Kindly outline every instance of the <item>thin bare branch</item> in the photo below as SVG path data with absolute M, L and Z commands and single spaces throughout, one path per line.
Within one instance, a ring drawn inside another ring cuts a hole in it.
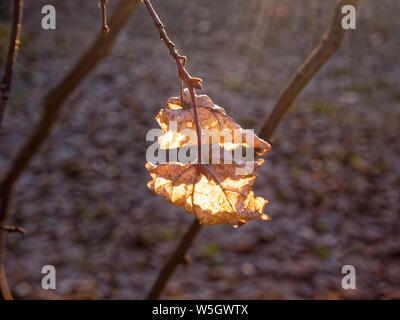
M 22 147 L 18 153 L 16 158 L 0 183 L 0 224 L 4 224 L 6 219 L 14 185 L 17 179 L 27 167 L 33 157 L 46 139 L 59 116 L 61 110 L 64 103 L 68 97 L 91 71 L 108 55 L 112 48 L 119 33 L 123 28 L 138 5 L 141 0 L 122 0 L 116 10 L 110 21 L 110 32 L 106 35 L 99 35 L 92 45 L 80 59 L 71 70 L 45 98 L 43 114 L 33 133 L 28 140 Z M 4 241 L 1 228 L 0 230 L 0 286 L 2 297 L 6 299 L 12 299 L 7 283 L 4 270 Z
M 109 0 L 100 0 L 99 5 L 102 11 L 102 32 L 104 35 L 108 33 L 109 31 L 109 27 L 107 21 L 107 12 L 106 7 L 108 3 Z
M 10 43 L 2 80 L 0 84 L 0 128 L 4 114 L 5 109 L 8 101 L 11 88 L 12 81 L 13 71 L 20 45 L 20 39 L 22 23 L 23 13 L 23 0 L 14 0 L 14 3 L 12 27 L 10 38 Z
M 266 139 L 270 138 L 288 110 L 293 101 L 308 82 L 339 47 L 345 33 L 341 26 L 341 10 L 344 5 L 348 4 L 356 6 L 359 0 L 340 0 L 336 7 L 334 16 L 323 37 L 317 46 L 295 74 L 286 86 L 271 114 L 265 122 L 259 134 L 261 138 Z M 195 238 L 201 229 L 201 225 L 196 220 L 191 225 L 180 242 L 176 250 L 163 267 L 147 298 L 150 299 L 158 299 L 162 294 L 169 279 L 178 265 L 183 262 L 185 257 Z
M 163 291 L 169 279 L 172 275 L 178 265 L 185 262 L 185 257 L 188 250 L 191 246 L 193 242 L 200 230 L 201 226 L 196 219 L 195 219 L 190 226 L 181 240 L 176 250 L 163 267 L 159 274 L 157 279 L 149 293 L 147 297 L 148 300 L 155 300 L 159 298 Z
M 266 140 L 270 139 L 294 100 L 306 85 L 314 76 L 318 71 L 338 49 L 346 32 L 342 27 L 341 20 L 343 16 L 341 12 L 343 5 L 351 5 L 356 6 L 360 0 L 340 0 L 336 7 L 334 16 L 328 28 L 324 34 L 321 40 L 316 47 L 292 77 L 283 90 L 278 100 L 271 113 L 264 122 L 260 132 L 260 137 Z
M 24 228 L 17 226 L 4 225 L 0 225 L 0 229 L 4 231 L 6 231 L 12 233 L 19 233 L 23 235 L 27 234 L 26 233 L 26 230 Z

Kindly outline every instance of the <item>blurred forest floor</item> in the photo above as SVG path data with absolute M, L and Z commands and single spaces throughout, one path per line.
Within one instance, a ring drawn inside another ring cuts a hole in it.
M 255 193 L 271 200 L 266 212 L 273 218 L 268 222 L 251 222 L 238 229 L 227 226 L 204 227 L 190 252 L 192 263 L 179 268 L 169 283 L 164 297 L 172 299 L 273 299 L 400 298 L 400 53 L 400 3 L 396 0 L 362 0 L 357 11 L 357 31 L 351 31 L 339 51 L 307 86 L 274 136 L 272 147 L 256 183 Z M 9 222 L 27 228 L 27 236 L 7 235 L 6 267 L 11 287 L 18 298 L 143 299 L 164 263 L 194 217 L 150 192 L 146 187 L 149 176 L 145 169 L 146 131 L 158 127 L 154 118 L 169 96 L 178 94 L 176 67 L 162 43 L 144 7 L 140 6 L 119 38 L 111 55 L 90 75 L 69 100 L 52 135 L 18 183 Z M 257 129 L 276 101 L 281 89 L 319 40 L 332 15 L 335 1 L 291 0 L 227 0 L 215 1 L 153 0 L 154 4 L 166 25 L 170 36 L 182 53 L 188 56 L 188 72 L 203 79 L 205 92 L 244 127 Z M 30 134 L 40 115 L 42 98 L 71 67 L 96 36 L 101 26 L 101 13 L 96 0 L 85 1 L 26 0 L 21 50 L 16 68 L 11 98 L 0 134 L 0 175 L 8 168 L 18 149 Z M 57 290 L 50 292 L 41 289 L 41 269 L 47 263 L 57 268 Z M 41 30 L 41 7 L 51 3 L 57 8 L 57 30 Z M 341 289 L 342 265 L 354 265 L 357 272 L 357 290 Z M 0 65 L 4 64 L 8 42 L 10 15 L 3 15 L 0 25 Z M 118 2 L 110 1 L 109 12 Z

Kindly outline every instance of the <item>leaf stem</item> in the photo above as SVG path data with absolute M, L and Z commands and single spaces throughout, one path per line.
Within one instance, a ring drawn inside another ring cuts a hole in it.
M 197 140 L 198 146 L 198 164 L 201 164 L 202 162 L 202 152 L 201 145 L 202 147 L 201 140 L 201 130 L 199 118 L 198 109 L 195 97 L 195 90 L 193 87 L 189 86 L 188 88 L 192 101 L 193 104 L 194 118 L 196 125 Z
M 178 74 L 179 78 L 183 80 L 188 87 L 191 86 L 197 89 L 203 89 L 201 84 L 202 82 L 201 78 L 191 77 L 184 67 L 186 63 L 187 59 L 185 56 L 180 55 L 176 49 L 174 44 L 169 38 L 166 32 L 164 24 L 161 21 L 159 17 L 151 3 L 150 0 L 143 0 L 143 4 L 144 3 L 158 31 L 159 31 L 160 39 L 164 42 L 168 49 L 170 54 L 176 62 L 178 70 Z
M 176 49 L 174 44 L 169 38 L 166 32 L 165 27 L 151 3 L 150 0 L 142 0 L 153 20 L 154 24 L 158 31 L 160 36 L 160 39 L 164 42 L 168 49 L 170 54 L 176 62 L 178 71 L 178 77 L 184 82 L 188 89 L 190 94 L 193 106 L 195 125 L 196 123 L 196 129 L 198 144 L 198 163 L 201 164 L 201 130 L 198 113 L 198 110 L 195 97 L 195 89 L 202 89 L 202 80 L 199 78 L 193 77 L 186 71 L 185 66 L 187 59 L 185 56 L 180 55 Z M 181 99 L 183 105 L 183 98 L 181 93 Z M 182 86 L 181 91 L 182 93 Z

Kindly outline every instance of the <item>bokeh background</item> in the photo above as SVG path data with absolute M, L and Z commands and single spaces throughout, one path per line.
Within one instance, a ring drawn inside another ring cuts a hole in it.
M 267 211 L 273 220 L 266 222 L 253 221 L 238 229 L 227 226 L 204 227 L 190 251 L 191 264 L 180 267 L 170 281 L 163 297 L 171 299 L 296 299 L 400 298 L 400 125 L 400 2 L 396 0 L 361 0 L 357 12 L 357 30 L 350 32 L 339 50 L 302 92 L 276 133 L 255 187 L 256 193 L 270 200 Z M 7 235 L 6 267 L 10 284 L 17 298 L 110 299 L 142 299 L 193 218 L 145 188 L 150 176 L 145 169 L 146 131 L 157 126 L 154 117 L 167 98 L 179 92 L 175 65 L 160 40 L 145 7 L 141 5 L 119 38 L 111 54 L 84 82 L 69 100 L 55 129 L 18 183 L 9 222 L 27 228 L 27 236 Z M 154 4 L 177 48 L 189 58 L 187 67 L 190 73 L 203 79 L 205 92 L 243 127 L 258 129 L 276 101 L 284 85 L 320 39 L 331 18 L 336 1 L 298 0 L 168 0 L 153 0 Z M 95 38 L 101 26 L 101 13 L 96 0 L 86 1 L 26 0 L 21 48 L 16 67 L 11 97 L 0 136 L 0 174 L 4 173 L 39 119 L 43 97 L 57 83 Z M 11 16 L 11 1 L 1 0 L 0 65 L 4 66 Z M 49 32 L 41 29 L 41 7 L 46 4 L 56 5 L 57 29 Z M 47 263 L 57 268 L 57 291 L 41 290 L 41 269 Z M 357 290 L 343 290 L 341 268 L 347 264 L 355 265 L 357 273 Z M 109 13 L 119 1 L 111 0 Z

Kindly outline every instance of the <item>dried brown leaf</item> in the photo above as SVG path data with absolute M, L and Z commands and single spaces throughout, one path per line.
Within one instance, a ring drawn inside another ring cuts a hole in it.
M 233 150 L 241 145 L 243 148 L 254 148 L 259 156 L 269 151 L 271 147 L 267 142 L 257 137 L 252 131 L 243 129 L 230 117 L 226 113 L 224 109 L 214 104 L 212 100 L 206 95 L 196 95 L 196 102 L 198 107 L 200 128 L 202 129 L 202 143 L 208 144 L 211 140 L 219 143 L 220 147 L 226 150 Z M 183 147 L 190 147 L 197 144 L 197 139 L 189 136 L 186 129 L 195 130 L 194 114 L 192 108 L 182 109 L 180 98 L 176 97 L 172 97 L 167 100 L 167 109 L 161 109 L 156 118 L 164 134 L 158 138 L 161 149 L 175 149 Z M 192 103 L 188 91 L 184 90 L 184 105 L 191 107 Z M 171 127 L 171 122 L 176 122 L 176 127 Z M 238 135 L 236 140 L 234 134 Z M 205 134 L 208 134 L 208 138 Z
M 252 188 L 255 182 L 258 168 L 264 163 L 263 159 L 244 162 L 234 158 L 229 158 L 230 162 L 218 164 L 190 163 L 185 164 L 176 162 L 159 164 L 146 163 L 146 167 L 153 180 L 148 183 L 148 188 L 155 193 L 161 195 L 166 200 L 177 206 L 182 206 L 187 213 L 195 214 L 201 224 L 207 225 L 224 224 L 239 226 L 250 220 L 268 220 L 269 218 L 263 211 L 268 201 L 260 197 L 255 197 Z M 219 137 L 217 141 L 204 141 L 202 135 L 202 145 L 216 142 L 223 158 L 228 155 L 223 150 L 232 150 L 238 146 L 257 149 L 259 156 L 270 150 L 270 145 L 251 132 L 247 132 L 226 114 L 225 110 L 215 105 L 207 95 L 195 95 L 199 113 L 200 128 L 213 131 Z M 163 132 L 159 139 L 160 147 L 166 149 L 177 149 L 190 146 L 197 145 L 197 139 L 188 139 L 187 133 L 181 132 L 185 129 L 196 129 L 194 120 L 193 109 L 184 109 L 191 106 L 191 100 L 187 91 L 184 92 L 184 106 L 178 97 L 169 98 L 167 102 L 167 109 L 162 109 L 156 118 Z M 239 133 L 239 138 L 236 144 L 221 138 L 220 132 L 224 130 L 233 135 L 235 131 Z M 238 170 L 249 166 L 254 169 L 250 172 L 238 175 Z M 171 121 L 176 121 L 176 127 L 171 128 Z
M 239 165 L 235 163 L 231 164 L 192 164 L 170 163 L 155 165 L 147 163 L 146 166 L 153 180 L 148 183 L 148 188 L 155 193 L 160 194 L 166 200 L 177 206 L 183 206 L 186 212 L 195 214 L 201 224 L 209 225 L 220 224 L 227 224 L 238 226 L 245 223 L 250 220 L 268 220 L 268 216 L 263 213 L 263 208 L 268 201 L 260 197 L 255 198 L 254 194 L 251 190 L 256 179 L 256 174 L 257 170 L 263 163 L 264 159 L 259 159 L 254 162 L 255 168 L 253 173 L 246 175 L 236 175 L 235 172 Z

